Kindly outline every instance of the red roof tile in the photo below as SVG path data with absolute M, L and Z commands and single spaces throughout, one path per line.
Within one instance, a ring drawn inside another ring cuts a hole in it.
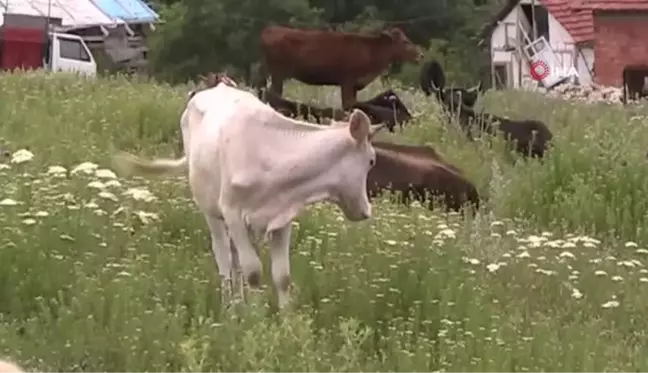
M 594 32 L 592 10 L 590 9 L 582 9 L 582 0 L 540 0 L 540 3 L 544 6 L 569 33 L 573 38 L 576 43 L 592 40 Z

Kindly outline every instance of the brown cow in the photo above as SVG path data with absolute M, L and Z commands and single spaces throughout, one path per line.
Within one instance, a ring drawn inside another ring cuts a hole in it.
M 430 195 L 443 198 L 447 211 L 451 210 L 460 211 L 462 206 L 472 203 L 472 210 L 476 211 L 479 207 L 479 195 L 474 185 L 461 174 L 453 171 L 443 164 L 427 159 L 418 158 L 411 155 L 374 147 L 376 154 L 376 163 L 369 173 L 367 181 L 367 193 L 370 198 L 380 195 L 383 190 L 393 190 L 401 193 L 401 202 L 408 204 L 412 198 L 424 202 Z M 431 200 L 428 205 L 428 209 L 433 209 L 433 204 Z
M 440 163 L 449 168 L 453 171 L 463 175 L 461 170 L 455 166 L 447 162 L 436 150 L 429 146 L 400 144 L 389 142 L 373 141 L 372 144 L 374 147 L 406 154 L 425 159 L 431 159 L 435 162 Z
M 283 92 L 283 83 L 285 79 L 293 78 L 310 85 L 337 85 L 341 87 L 342 107 L 349 110 L 356 101 L 356 92 L 364 88 L 375 79 L 394 61 L 418 63 L 423 55 L 399 28 L 394 28 L 381 32 L 378 36 L 328 30 L 299 29 L 280 26 L 266 26 L 259 35 L 263 58 L 261 75 L 264 86 L 268 73 L 271 79 L 271 91 L 281 96 Z

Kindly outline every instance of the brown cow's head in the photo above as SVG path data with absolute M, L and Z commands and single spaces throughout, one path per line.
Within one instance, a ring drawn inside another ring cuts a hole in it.
M 390 40 L 393 47 L 394 57 L 402 61 L 414 63 L 418 63 L 424 57 L 415 44 L 414 45 L 400 28 L 392 28 L 382 32 L 381 36 Z

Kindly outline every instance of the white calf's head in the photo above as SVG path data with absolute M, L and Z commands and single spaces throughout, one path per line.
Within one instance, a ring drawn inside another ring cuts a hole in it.
M 376 161 L 376 155 L 370 140 L 384 125 L 372 126 L 370 120 L 366 114 L 360 110 L 356 109 L 350 115 L 348 123 L 343 124 L 338 122 L 335 126 L 345 126 L 349 133 L 347 150 L 334 168 L 335 182 L 332 189 L 332 196 L 334 201 L 342 210 L 347 218 L 352 221 L 358 221 L 370 218 L 372 213 L 371 205 L 368 199 L 366 188 L 367 176 Z

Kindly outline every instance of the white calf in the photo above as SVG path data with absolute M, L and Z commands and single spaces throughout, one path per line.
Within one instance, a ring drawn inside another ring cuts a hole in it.
M 22 373 L 23 371 L 22 369 L 15 364 L 7 361 L 0 360 L 0 373 Z
M 273 282 L 278 294 L 279 306 L 283 307 L 289 302 L 290 269 L 289 264 L 289 246 L 292 220 L 308 205 L 322 201 L 331 201 L 340 207 L 347 218 L 353 222 L 371 217 L 371 205 L 367 198 L 366 185 L 367 174 L 375 162 L 375 152 L 370 142 L 375 133 L 384 126 L 371 126 L 369 118 L 360 110 L 355 110 L 347 122 L 339 122 L 331 126 L 314 125 L 282 116 L 251 93 L 221 84 L 214 88 L 197 93 L 188 104 L 183 132 L 186 154 L 179 160 L 161 159 L 147 162 L 125 153 L 114 158 L 117 169 L 123 173 L 163 174 L 188 170 L 190 187 L 197 205 L 204 214 L 211 232 L 212 247 L 223 283 L 223 289 L 230 286 L 232 263 L 229 241 L 230 236 L 236 247 L 243 273 L 252 287 L 260 286 L 261 263 L 250 237 L 250 233 L 263 233 L 269 241 Z

